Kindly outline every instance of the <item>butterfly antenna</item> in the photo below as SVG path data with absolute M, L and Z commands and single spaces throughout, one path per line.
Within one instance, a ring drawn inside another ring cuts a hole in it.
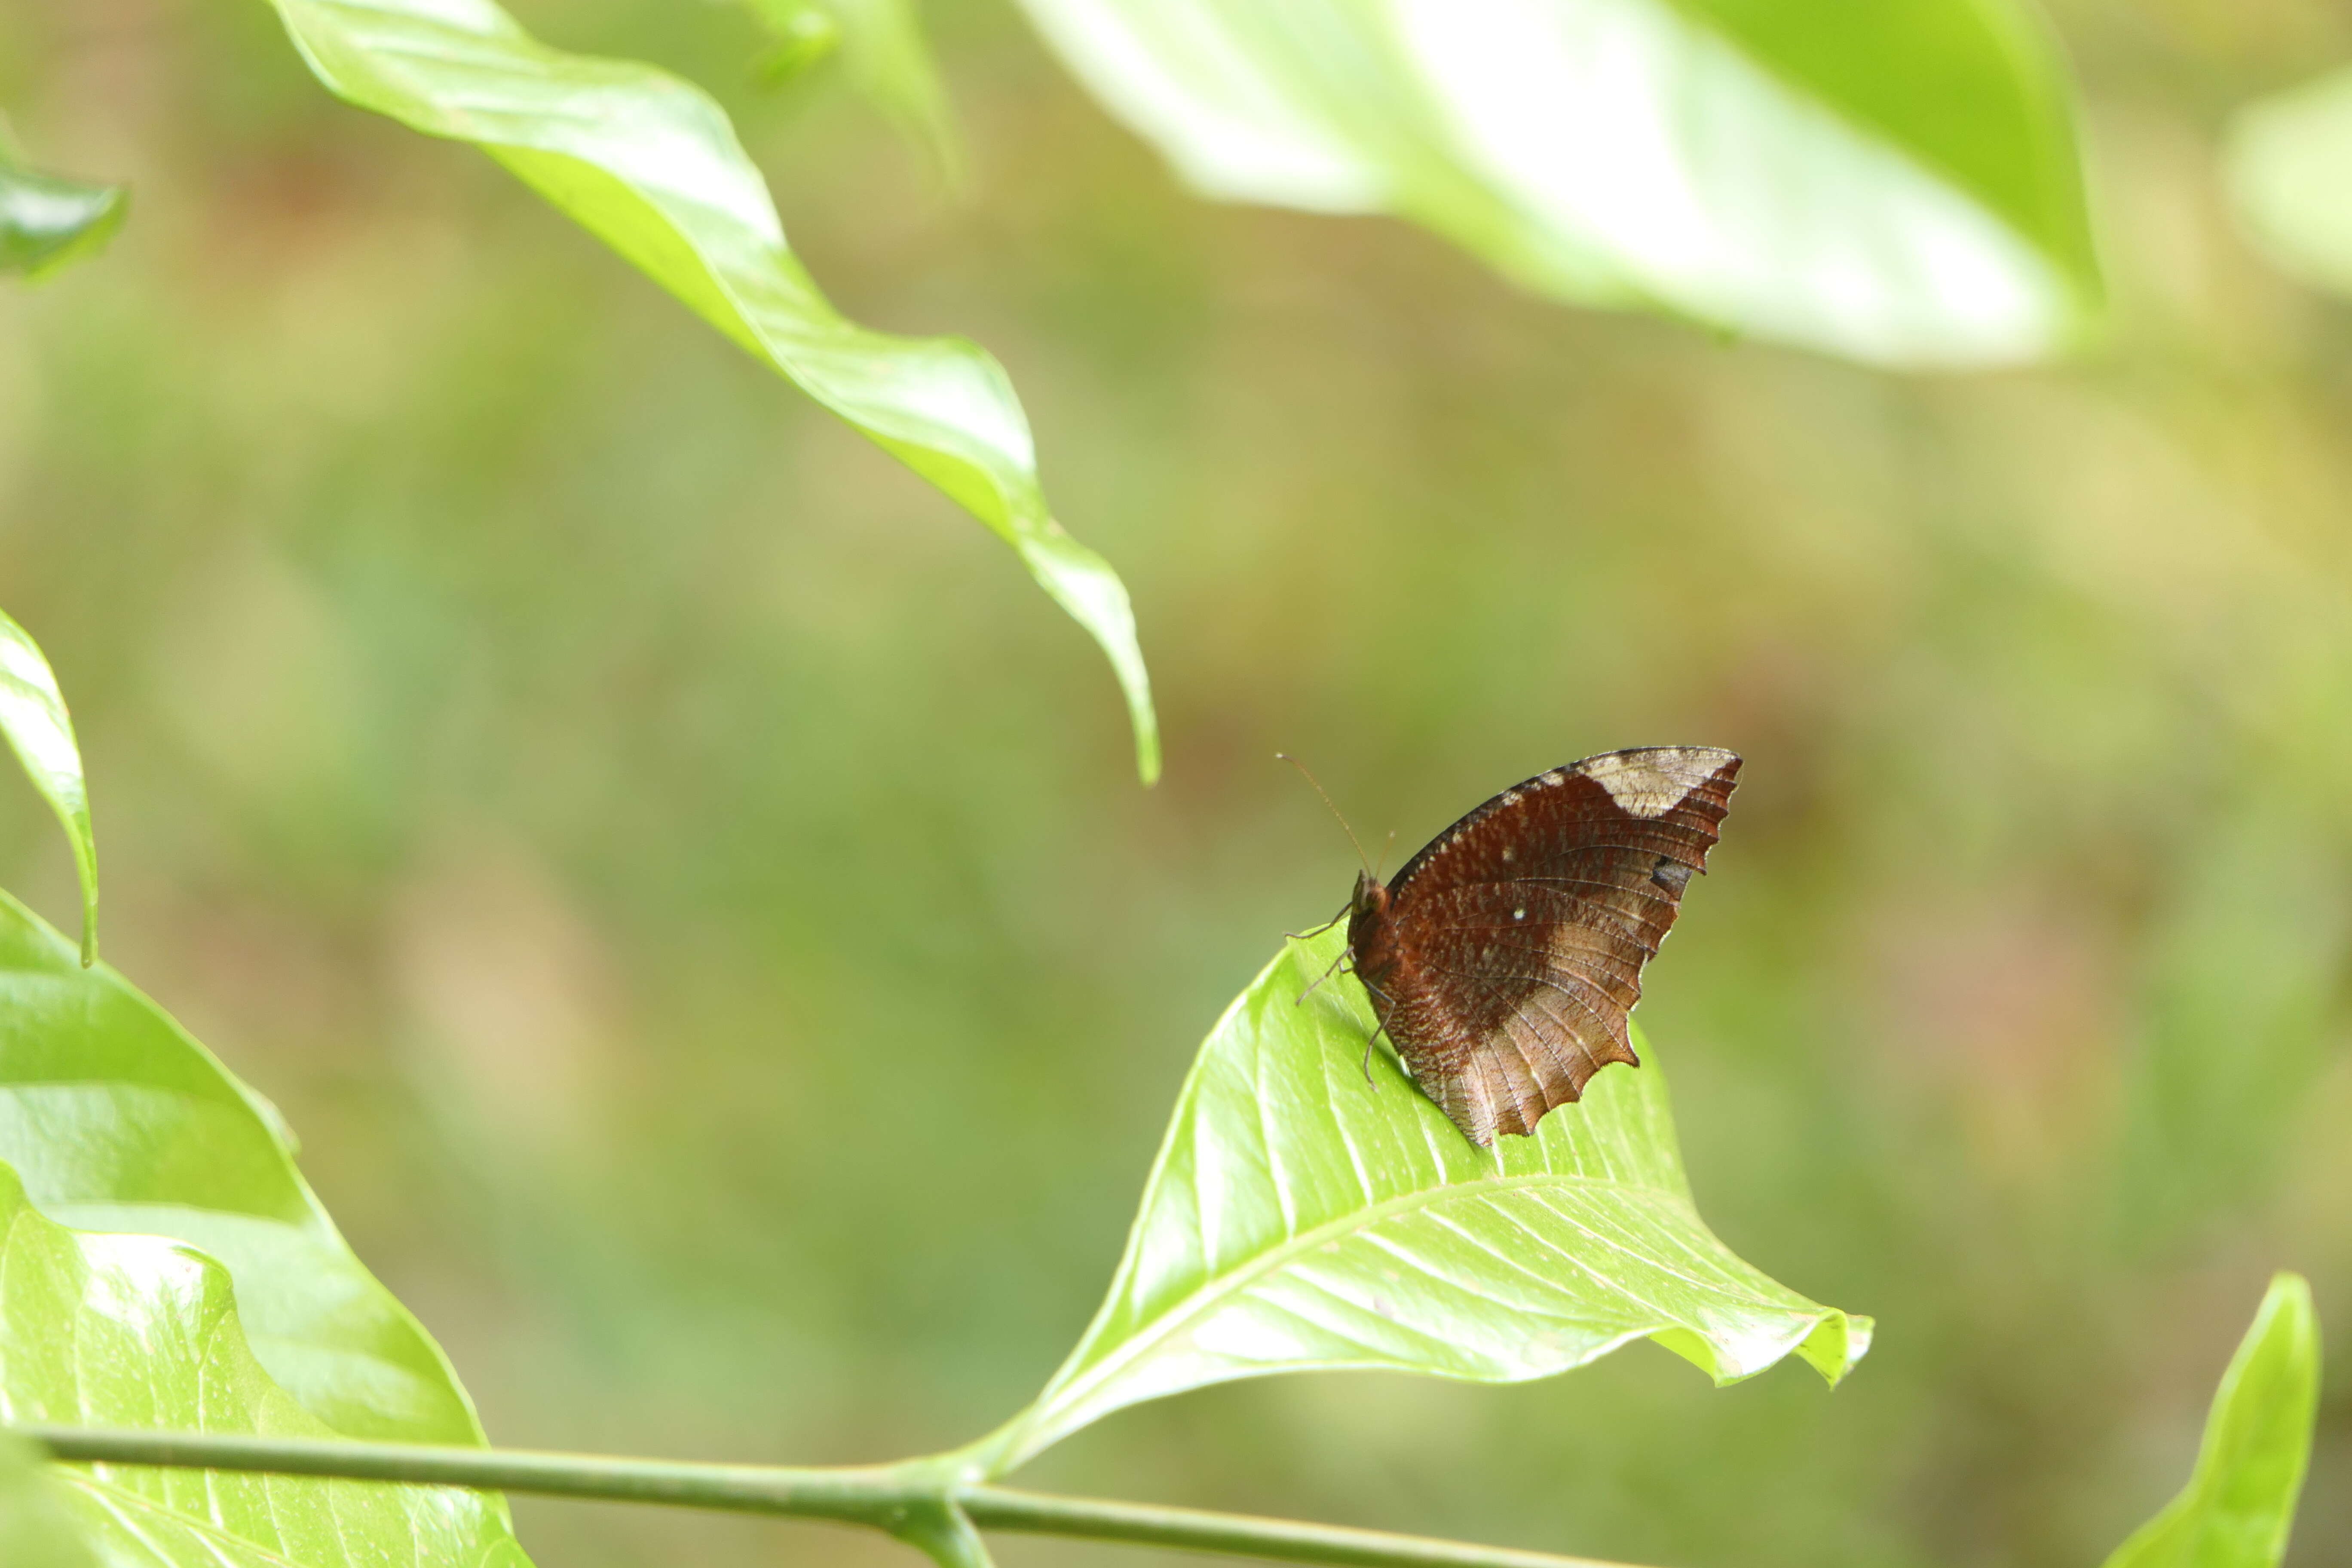
M 1377 878 L 1370 859 L 1348 822 L 1312 773 L 1297 757 L 1277 752 L 1276 758 L 1288 763 L 1298 770 L 1323 800 L 1325 805 L 1340 825 L 1357 851 L 1368 875 Z
M 1383 868 L 1389 855 L 1392 850 L 1396 834 L 1393 827 L 1388 835 L 1379 864 Z M 1381 870 L 1377 868 L 1373 873 L 1374 880 L 1380 880 Z

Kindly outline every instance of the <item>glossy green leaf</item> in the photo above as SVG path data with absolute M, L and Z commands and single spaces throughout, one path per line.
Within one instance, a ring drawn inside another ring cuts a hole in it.
M 65 831 L 76 860 L 83 903 L 81 961 L 85 966 L 96 962 L 98 885 L 95 843 L 82 763 L 67 708 L 50 666 L 29 635 L 11 618 L 0 613 L 0 727 L 37 790 L 52 807 Z
M 81 1522 L 76 1518 L 40 1448 L 6 1430 L 0 1430 L 0 1563 L 14 1568 L 96 1568 L 97 1559 Z
M 1426 225 L 1528 285 L 1586 304 L 1654 306 L 1729 328 L 1883 363 L 1973 364 L 2033 356 L 2065 341 L 2097 292 L 2065 77 L 2050 40 L 2011 0 L 1910 0 L 1837 8 L 1728 0 L 1022 0 L 1042 31 L 1108 109 L 1152 142 L 1206 195 L 1334 212 L 1386 212 Z
M 152 1428 L 226 1435 L 331 1436 L 326 1427 L 272 1381 L 246 1342 L 228 1272 L 198 1252 L 159 1237 L 86 1234 L 48 1220 L 28 1202 L 14 1173 L 0 1165 L 0 1415 L 12 1421 Z M 106 1564 L 199 1568 L 334 1568 L 361 1564 L 403 1568 L 528 1568 L 497 1500 L 468 1490 L 129 1466 L 61 1466 L 54 1471 L 65 1502 Z
M 746 5 L 778 43 L 768 68 L 779 79 L 798 74 L 824 59 L 836 57 L 856 88 L 924 150 L 942 174 L 953 177 L 960 164 L 960 151 L 944 92 L 912 0 L 745 0 Z
M 2195 1470 L 2185 1490 L 2108 1558 L 2105 1568 L 2275 1568 L 2284 1555 L 2311 1447 L 2317 1405 L 2320 1365 L 2319 1331 L 2307 1281 L 2291 1273 L 2275 1277 L 2257 1314 L 2222 1378 L 2212 1405 Z
M 2308 283 L 2352 294 L 2352 203 L 2345 194 L 2352 188 L 2352 70 L 2347 68 L 2243 110 L 2231 128 L 2226 157 L 2227 177 L 2242 225 L 2250 237 L 2283 269 Z
M 1655 1047 L 1642 1043 L 1643 1068 L 1604 1069 L 1579 1104 L 1552 1112 L 1533 1139 L 1505 1137 L 1485 1151 L 1468 1143 L 1385 1052 L 1375 1055 L 1369 1083 L 1360 1066 L 1373 1021 L 1360 984 L 1337 977 L 1298 1001 L 1342 949 L 1338 929 L 1287 946 L 1215 1026 L 1187 1079 L 1108 1298 L 1076 1349 L 1031 1408 L 972 1451 L 977 1461 L 1001 1473 L 1103 1415 L 1134 1403 L 1238 1377 L 1316 1368 L 1385 1368 L 1487 1382 L 1518 1381 L 1571 1370 L 1633 1339 L 1652 1338 L 1724 1382 L 1748 1377 L 1794 1352 L 1835 1382 L 1866 1352 L 1871 1323 L 1793 1294 L 1730 1253 L 1701 1222 L 1684 1175 Z
M 1036 476 L 1030 429 L 1002 368 L 975 344 L 957 338 L 905 339 L 872 332 L 845 321 L 825 300 L 789 247 L 768 190 L 718 104 L 694 86 L 644 64 L 571 55 L 541 45 L 488 0 L 271 0 L 317 78 L 339 96 L 426 134 L 473 142 L 730 338 L 947 493 L 1010 543 L 1043 588 L 1103 646 L 1127 697 L 1143 777 L 1158 774 L 1157 729 L 1128 596 L 1115 573 L 1052 519 Z
M 272 1377 L 330 1428 L 353 1437 L 467 1444 L 485 1440 L 469 1403 L 436 1344 L 350 1250 L 292 1163 L 290 1141 L 271 1108 L 108 965 L 85 970 L 63 938 L 4 893 L 0 895 L 0 1159 L 14 1167 L 35 1206 L 51 1218 L 83 1232 L 175 1237 L 218 1260 L 234 1279 L 246 1336 Z
M 121 224 L 127 211 L 128 193 L 124 186 L 85 184 L 26 170 L 0 154 L 0 271 L 37 276 L 100 248 Z

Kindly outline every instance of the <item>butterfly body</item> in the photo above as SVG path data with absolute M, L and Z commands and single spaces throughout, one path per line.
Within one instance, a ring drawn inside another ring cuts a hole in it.
M 1704 870 L 1741 762 L 1717 747 L 1660 747 L 1606 753 L 1532 778 L 1482 805 L 1415 855 L 1389 884 L 1363 874 L 1349 907 L 1348 954 L 1381 1023 L 1415 1081 L 1474 1143 L 1489 1144 L 1497 1133 L 1529 1135 L 1549 1110 L 1577 1100 L 1589 1078 L 1611 1061 L 1639 1065 L 1627 1035 L 1627 1016 L 1641 996 L 1640 972 L 1672 926 L 1687 880 Z

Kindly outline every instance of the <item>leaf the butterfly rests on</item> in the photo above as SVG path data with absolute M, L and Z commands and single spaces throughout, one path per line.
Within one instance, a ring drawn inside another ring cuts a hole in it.
M 1871 1321 L 1805 1299 L 1730 1252 L 1701 1219 L 1681 1160 L 1664 1066 L 1633 1024 L 1643 1070 L 1600 1074 L 1578 1104 L 1545 1118 L 1536 1135 L 1475 1148 L 1381 1057 L 1367 1082 L 1359 1063 L 1376 1018 L 1358 987 L 1313 984 L 1344 952 L 1343 931 L 1291 941 L 1217 1021 L 1187 1076 L 1110 1292 L 1080 1342 L 1029 1409 L 961 1455 L 978 1475 L 999 1477 L 1111 1411 L 1216 1383 L 1299 1371 L 1379 1369 L 1499 1384 L 1557 1375 L 1647 1337 L 1725 1384 L 1753 1375 L 1794 1353 L 1836 1384 L 1867 1351 Z
M 1737 754 L 1715 747 L 1656 747 L 1609 752 L 1534 777 L 1485 803 L 1424 847 L 1388 885 L 1361 875 L 1349 911 L 1348 952 L 1381 1021 L 1415 1081 L 1475 1144 L 1488 1145 L 1498 1132 L 1529 1136 L 1548 1111 L 1578 1099 L 1590 1077 L 1611 1061 L 1639 1065 L 1626 1031 L 1628 1016 L 1640 998 L 1640 972 L 1671 929 L 1689 878 L 1703 871 L 1741 763 Z

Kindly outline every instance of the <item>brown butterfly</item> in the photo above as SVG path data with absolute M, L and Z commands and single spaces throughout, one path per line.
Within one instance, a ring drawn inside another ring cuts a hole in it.
M 1627 1016 L 1640 998 L 1640 973 L 1673 925 L 1685 888 L 1716 841 L 1742 760 L 1717 747 L 1655 747 L 1608 752 L 1534 777 L 1478 806 L 1415 855 L 1389 884 L 1361 873 L 1348 911 L 1348 956 L 1413 1080 L 1475 1144 L 1488 1145 L 1497 1133 L 1529 1135 L 1548 1111 L 1578 1099 L 1590 1078 L 1610 1061 L 1639 1066 L 1627 1037 Z

